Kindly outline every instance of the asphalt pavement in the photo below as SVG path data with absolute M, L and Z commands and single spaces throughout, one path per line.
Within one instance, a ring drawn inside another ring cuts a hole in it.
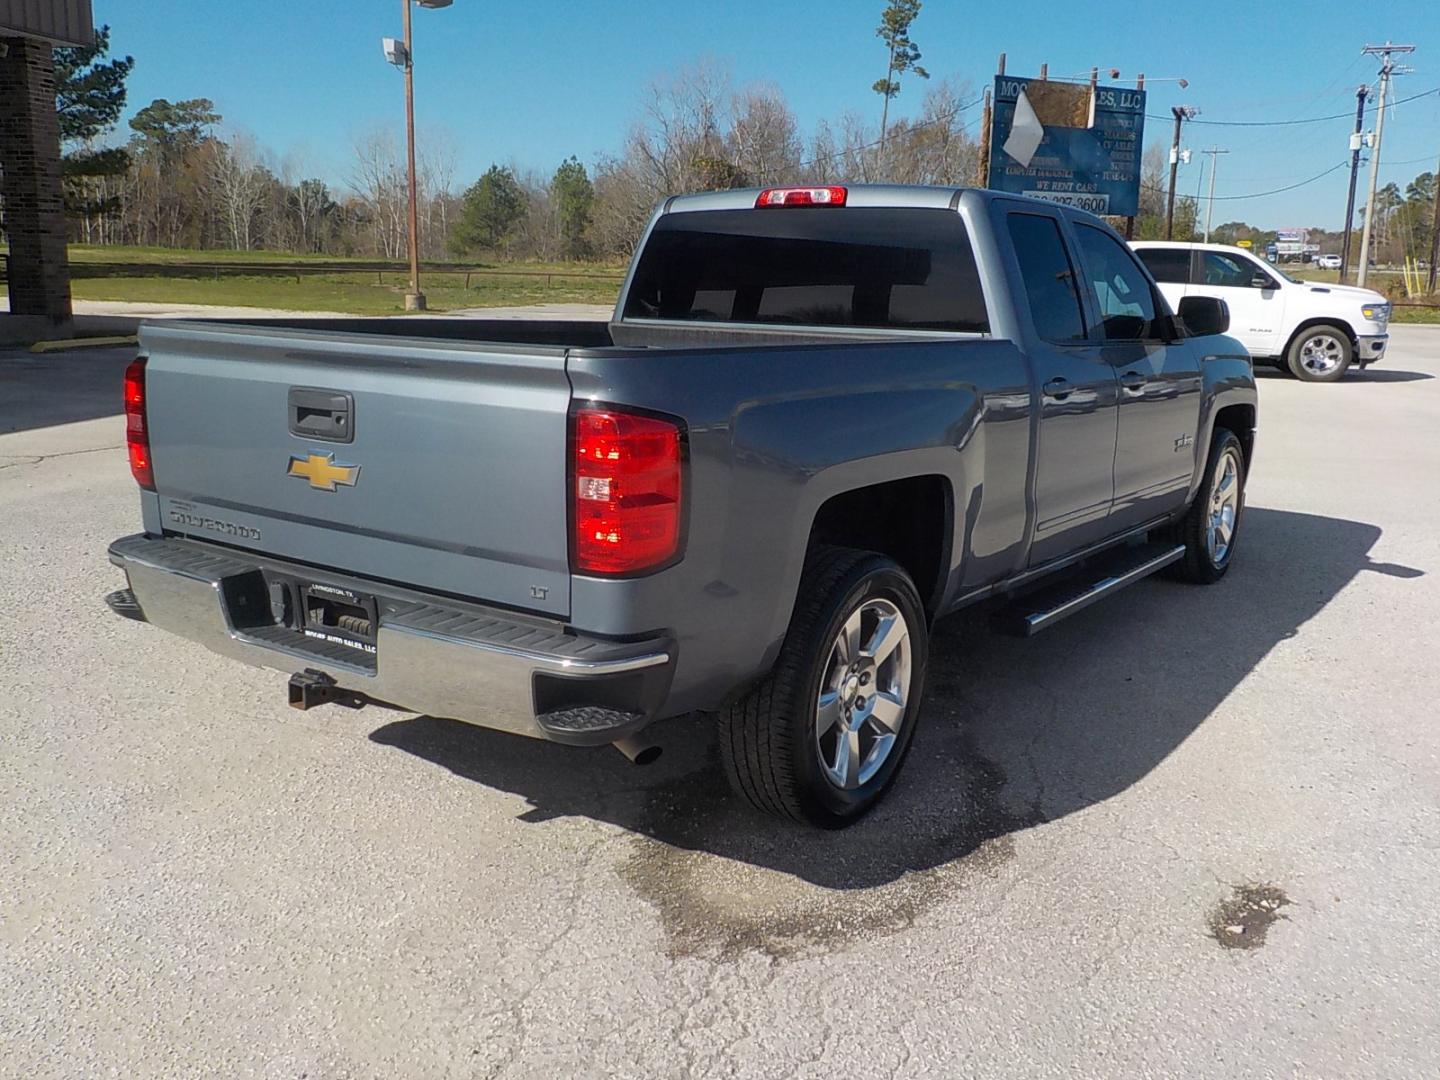
M 994 636 L 981 618 L 961 614 L 939 628 L 925 716 L 899 789 L 859 828 L 823 836 L 757 816 L 727 794 L 703 719 L 661 724 L 662 759 L 639 769 L 611 749 L 574 750 L 383 709 L 291 711 L 277 674 L 243 667 L 106 611 L 100 597 L 122 583 L 104 556 L 109 540 L 140 528 L 117 402 L 127 350 L 0 354 L 0 1077 L 810 1077 L 1033 1076 L 1416 1077 L 1440 1075 L 1440 703 L 1440 329 L 1398 326 L 1385 364 L 1325 387 L 1262 372 L 1258 455 L 1233 571 L 1213 589 L 1149 580 L 1027 642 Z

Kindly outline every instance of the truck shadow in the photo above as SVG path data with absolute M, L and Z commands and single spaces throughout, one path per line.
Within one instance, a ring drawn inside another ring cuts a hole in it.
M 79 348 L 57 353 L 37 355 L 18 348 L 0 348 L 0 435 L 122 414 L 123 410 L 123 371 L 136 354 L 135 345 Z
M 1430 380 L 1436 376 L 1426 372 L 1405 370 L 1380 367 L 1373 367 L 1362 370 L 1354 367 L 1344 375 L 1337 385 L 1361 383 L 1397 383 Z M 1290 373 L 1268 365 L 1257 364 L 1254 369 L 1257 380 L 1296 381 Z
M 372 740 L 417 755 L 469 780 L 523 796 L 531 806 L 522 819 L 535 822 L 575 815 L 611 823 L 652 841 L 631 863 L 632 883 L 664 909 L 667 899 L 706 892 L 706 875 L 721 872 L 693 858 L 709 855 L 790 876 L 834 891 L 886 887 L 908 875 L 947 866 L 973 871 L 994 868 L 1011 856 L 1015 833 L 1093 806 L 1139 782 L 1195 731 L 1273 647 L 1291 637 L 1357 575 L 1369 572 L 1414 579 L 1422 571 L 1373 561 L 1368 555 L 1382 531 L 1372 524 L 1249 507 L 1242 556 L 1221 586 L 1200 588 L 1157 579 L 1141 584 L 1026 642 L 990 633 L 982 612 L 965 612 L 937 627 L 922 723 L 899 783 L 874 815 L 843 833 L 822 833 L 769 819 L 731 795 L 715 757 L 710 725 L 700 716 L 667 721 L 651 730 L 665 752 L 657 764 L 639 769 L 610 749 L 578 750 L 499 734 L 432 716 L 391 722 L 371 733 Z M 902 898 L 887 905 L 895 917 L 906 917 Z

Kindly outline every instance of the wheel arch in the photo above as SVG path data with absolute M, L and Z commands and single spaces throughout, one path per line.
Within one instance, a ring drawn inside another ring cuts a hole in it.
M 1232 403 L 1223 406 L 1216 411 L 1212 425 L 1211 440 L 1219 429 L 1230 430 L 1240 442 L 1245 459 L 1247 474 L 1253 457 L 1257 414 L 1257 406 L 1253 403 Z
M 852 488 L 832 495 L 817 508 L 809 532 L 807 549 L 819 544 L 879 552 L 895 560 L 910 575 L 921 598 L 928 619 L 933 619 L 940 606 L 949 575 L 954 521 L 954 494 L 951 480 L 942 474 L 924 473 Z

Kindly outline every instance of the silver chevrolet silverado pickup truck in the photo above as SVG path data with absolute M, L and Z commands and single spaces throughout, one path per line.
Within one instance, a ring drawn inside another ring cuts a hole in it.
M 824 186 L 672 197 L 652 218 L 609 323 L 389 320 L 147 324 L 124 386 L 131 460 L 144 528 L 109 549 L 129 584 L 108 598 L 111 608 L 240 661 L 284 671 L 292 705 L 378 702 L 569 744 L 613 744 L 643 760 L 648 723 L 689 712 L 715 718 L 722 758 L 735 789 L 762 809 L 826 827 L 844 826 L 873 806 L 899 771 L 920 715 L 930 627 L 937 618 L 989 597 L 1015 632 L 1029 635 L 1162 567 L 1201 584 L 1220 580 L 1234 556 L 1256 425 L 1256 390 L 1246 350 L 1230 337 L 1223 301 L 1188 296 L 1174 315 L 1142 264 L 1103 221 L 1069 208 L 972 189 Z

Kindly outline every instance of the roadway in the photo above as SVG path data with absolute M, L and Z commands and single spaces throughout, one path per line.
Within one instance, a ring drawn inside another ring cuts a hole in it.
M 863 826 L 831 836 L 799 831 L 751 813 L 726 792 L 703 720 L 662 724 L 663 758 L 641 770 L 613 751 L 566 749 L 400 712 L 287 709 L 282 681 L 109 614 L 100 598 L 122 582 L 104 558 L 107 542 L 139 527 L 116 405 L 126 349 L 0 356 L 0 582 L 0 1077 L 443 1077 L 1420 1076 L 1440 1074 L 1440 713 L 1435 694 L 1440 616 L 1440 329 L 1400 326 L 1384 365 L 1324 387 L 1263 373 L 1260 444 L 1235 566 L 1218 588 L 1148 581 L 1028 642 L 995 637 L 973 616 L 941 625 L 922 728 L 899 789 Z

